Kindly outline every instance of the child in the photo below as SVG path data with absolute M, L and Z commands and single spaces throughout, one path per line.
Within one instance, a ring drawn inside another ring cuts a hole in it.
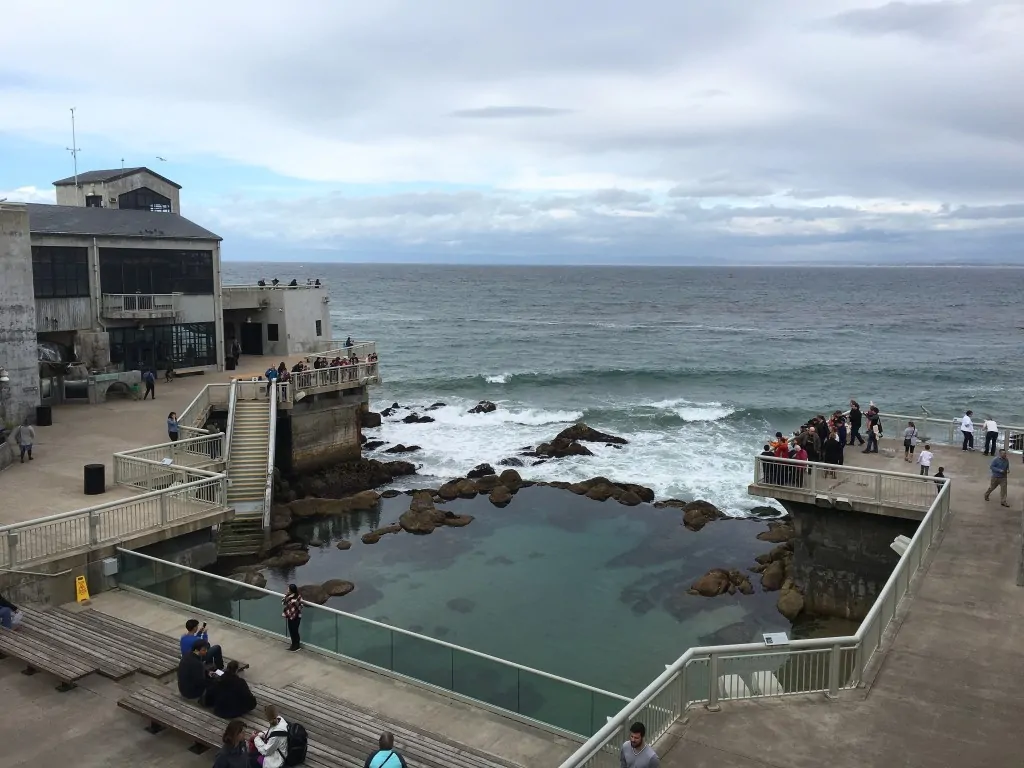
M 926 444 L 918 457 L 918 463 L 920 466 L 919 474 L 923 476 L 929 476 L 931 462 L 933 458 L 933 454 L 930 449 L 930 444 Z
M 934 478 L 937 488 L 937 496 L 941 491 L 942 487 L 946 479 L 944 472 L 944 467 L 939 467 L 937 472 Z

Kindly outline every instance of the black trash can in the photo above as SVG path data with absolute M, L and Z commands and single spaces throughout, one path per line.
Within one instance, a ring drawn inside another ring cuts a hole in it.
M 234 357 L 229 356 L 225 358 L 225 366 L 226 370 L 231 371 L 236 370 L 236 363 Z
M 84 466 L 84 491 L 85 495 L 99 495 L 105 492 L 105 464 L 88 464 Z
M 36 425 L 41 427 L 52 425 L 52 407 L 49 405 L 41 405 L 36 407 Z

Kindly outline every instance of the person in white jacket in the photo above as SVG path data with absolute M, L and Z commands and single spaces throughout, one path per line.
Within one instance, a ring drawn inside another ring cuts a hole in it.
M 266 731 L 253 734 L 253 744 L 255 748 L 263 758 L 263 768 L 283 768 L 288 750 L 288 739 L 287 735 L 288 723 L 277 712 L 275 707 L 269 705 L 264 709 L 269 725 Z
M 985 420 L 983 429 L 985 433 L 985 442 L 984 455 L 989 455 L 996 456 L 997 450 L 996 446 L 998 439 L 998 423 L 990 416 Z
M 962 451 L 974 450 L 974 427 L 972 419 L 973 414 L 973 410 L 967 410 L 961 421 L 961 430 L 963 437 Z

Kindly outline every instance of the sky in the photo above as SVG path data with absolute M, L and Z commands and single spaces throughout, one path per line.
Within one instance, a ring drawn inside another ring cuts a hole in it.
M 639 264 L 916 263 L 1024 263 L 1024 2 L 1018 0 L 875 1 L 867 0 L 442 0 L 316 0 L 287 4 L 257 0 L 77 3 L 36 0 L 5 7 L 0 63 L 0 199 L 53 202 L 52 181 L 72 175 L 70 107 L 75 107 L 79 170 L 144 165 L 182 184 L 182 214 L 225 237 L 224 258 L 253 260 Z

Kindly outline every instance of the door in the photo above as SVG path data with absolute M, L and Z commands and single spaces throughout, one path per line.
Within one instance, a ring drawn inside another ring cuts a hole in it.
M 263 327 L 262 323 L 240 323 L 241 334 L 240 341 L 243 355 L 263 355 Z

